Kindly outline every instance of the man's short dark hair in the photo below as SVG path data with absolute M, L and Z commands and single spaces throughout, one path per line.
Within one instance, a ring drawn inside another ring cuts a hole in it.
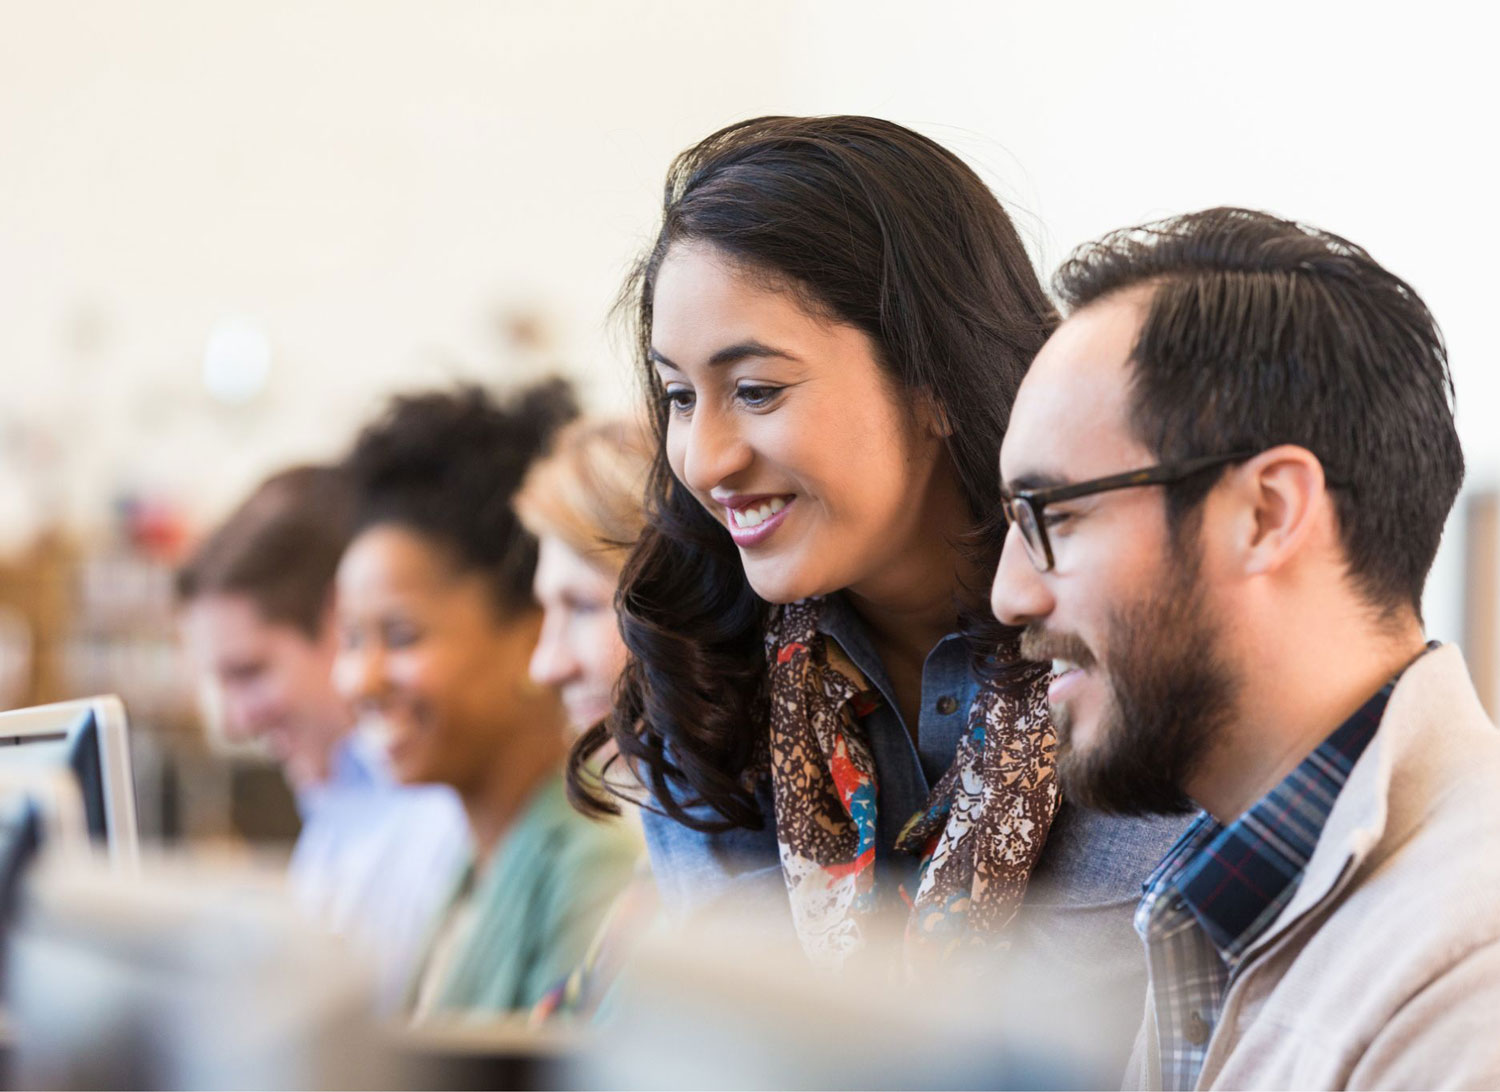
M 1379 265 L 1361 248 L 1336 235 L 1257 211 L 1216 208 L 1117 231 L 1076 251 L 1055 275 L 1056 290 L 1071 310 L 1136 285 L 1155 286 L 1133 355 L 1132 426 L 1140 440 L 1162 461 L 1287 444 L 1301 445 L 1320 458 L 1330 483 L 1350 576 L 1364 596 L 1385 613 L 1409 604 L 1419 612 L 1422 590 L 1465 468 L 1453 417 L 1453 385 L 1443 338 L 1429 310 L 1411 286 Z M 1217 480 L 1206 474 L 1169 493 L 1169 516 L 1175 530 Z
M 352 497 L 346 476 L 334 466 L 294 466 L 267 479 L 209 536 L 176 574 L 176 591 L 179 602 L 186 603 L 213 594 L 239 594 L 249 599 L 266 622 L 292 625 L 312 640 L 317 640 L 330 599 L 335 570 L 352 534 Z

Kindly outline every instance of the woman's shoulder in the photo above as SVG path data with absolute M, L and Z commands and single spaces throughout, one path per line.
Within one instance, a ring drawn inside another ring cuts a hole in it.
M 767 784 L 760 784 L 755 795 L 765 820 L 761 829 L 735 828 L 717 833 L 695 830 L 656 810 L 642 809 L 641 822 L 653 872 L 656 878 L 664 905 L 671 911 L 687 912 L 712 901 L 747 875 L 779 867 L 779 857 L 774 824 L 774 807 Z M 689 808 L 696 817 L 708 819 L 714 816 L 710 808 Z
M 574 857 L 622 856 L 632 859 L 637 858 L 644 847 L 639 825 L 627 816 L 598 819 L 585 816 L 576 810 L 568 799 L 565 780 L 559 775 L 551 780 L 539 794 L 532 806 L 528 824 L 536 830 L 538 840 L 545 843 L 547 852 L 555 856 Z
M 628 881 L 643 855 L 644 845 L 639 825 L 629 815 L 600 820 L 587 817 L 574 810 L 562 792 L 545 802 L 549 812 L 543 836 L 527 847 L 538 873 L 535 880 L 541 892 L 539 900 L 546 914 L 558 913 L 565 916 L 587 911 L 587 907 L 609 898 Z
M 1070 904 L 1097 904 L 1139 900 L 1144 882 L 1179 838 L 1194 816 L 1120 817 L 1097 812 L 1063 802 L 1032 880 L 1039 892 L 1048 891 L 1055 900 Z

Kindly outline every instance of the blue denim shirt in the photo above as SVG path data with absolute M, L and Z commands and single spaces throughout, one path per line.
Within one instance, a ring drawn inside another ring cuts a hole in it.
M 905 881 L 913 878 L 919 859 L 894 850 L 895 839 L 905 822 L 925 805 L 932 787 L 952 762 L 979 684 L 969 669 L 967 648 L 960 634 L 950 634 L 933 647 L 925 661 L 917 745 L 905 727 L 887 672 L 874 651 L 862 622 L 841 595 L 830 596 L 820 622 L 819 631 L 834 639 L 885 700 L 864 719 L 877 771 L 877 867 L 883 880 Z M 767 823 L 762 831 L 738 830 L 713 835 L 695 832 L 659 814 L 643 811 L 643 822 L 654 874 L 666 907 L 686 914 L 746 885 L 782 882 L 769 785 L 763 783 L 757 796 Z

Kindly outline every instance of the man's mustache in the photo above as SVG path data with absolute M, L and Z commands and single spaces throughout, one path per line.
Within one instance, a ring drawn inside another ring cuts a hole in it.
M 1035 662 L 1046 663 L 1056 659 L 1066 660 L 1085 670 L 1095 665 L 1095 658 L 1088 646 L 1074 634 L 1050 632 L 1034 624 L 1025 627 L 1020 638 L 1020 651 L 1023 658 Z

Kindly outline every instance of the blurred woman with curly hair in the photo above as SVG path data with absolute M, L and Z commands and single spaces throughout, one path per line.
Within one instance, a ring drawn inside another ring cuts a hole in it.
M 478 388 L 397 398 L 383 417 L 363 431 L 347 461 L 356 497 L 356 534 L 338 569 L 338 599 L 342 644 L 334 673 L 341 689 L 356 706 L 365 726 L 381 735 L 396 776 L 406 783 L 435 782 L 452 785 L 465 807 L 474 849 L 438 921 L 410 999 L 417 1019 L 445 1013 L 501 1012 L 528 1007 L 579 962 L 613 897 L 630 876 L 639 844 L 625 825 L 592 823 L 569 808 L 561 774 L 568 733 L 557 691 L 531 682 L 527 668 L 541 630 L 542 612 L 532 592 L 538 545 L 510 508 L 516 487 L 559 425 L 577 413 L 569 389 L 553 381 L 497 403 Z

